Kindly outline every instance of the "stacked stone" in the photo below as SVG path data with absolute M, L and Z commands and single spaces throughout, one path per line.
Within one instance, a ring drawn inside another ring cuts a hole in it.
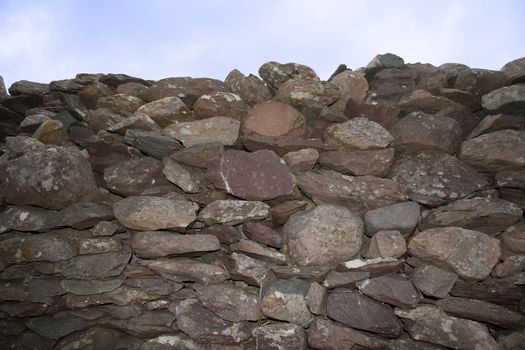
M 525 339 L 525 84 L 525 57 L 508 63 L 499 72 L 456 65 L 405 64 L 401 58 L 387 53 L 374 58 L 367 67 L 352 71 L 342 64 L 328 81 L 322 81 L 312 69 L 301 64 L 268 62 L 259 69 L 260 78 L 234 70 L 223 80 L 180 77 L 151 81 L 120 74 L 85 74 L 48 84 L 20 81 L 0 90 L 0 349 L 524 349 Z

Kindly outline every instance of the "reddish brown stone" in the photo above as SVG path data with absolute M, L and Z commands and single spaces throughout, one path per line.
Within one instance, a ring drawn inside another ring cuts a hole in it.
M 100 97 L 97 101 L 96 108 L 106 108 L 117 114 L 130 117 L 138 108 L 144 104 L 144 101 L 136 97 L 119 94 Z
M 162 128 L 163 128 L 177 121 L 189 121 L 194 119 L 194 115 L 181 99 L 175 96 L 170 96 L 142 105 L 136 112 L 146 114 Z
M 233 150 L 228 150 L 223 155 L 221 159 L 208 167 L 207 176 L 210 181 L 218 188 L 222 189 L 233 195 L 244 199 L 253 200 L 265 200 L 272 199 L 277 197 L 291 194 L 295 185 L 293 177 L 283 160 L 278 157 L 274 152 L 263 150 L 251 153 Z
M 64 126 L 60 121 L 51 119 L 43 122 L 33 135 L 33 139 L 34 138 L 40 141 L 45 144 L 64 145 L 69 139 L 68 134 Z
M 298 211 L 307 208 L 307 202 L 298 200 L 291 201 L 280 204 L 273 206 L 270 210 L 270 215 L 272 220 L 275 224 L 280 225 L 284 224 L 289 218 L 292 215 Z
M 194 102 L 193 109 L 196 118 L 203 119 L 218 116 L 223 116 L 233 118 L 238 120 L 242 120 L 247 116 L 250 111 L 250 107 L 241 99 L 241 97 L 233 93 L 219 92 L 214 92 L 216 93 L 201 96 Z
M 510 81 L 511 84 L 521 83 L 525 82 L 525 57 L 524 57 L 511 61 L 506 64 L 499 70 L 504 73 Z
M 521 130 L 525 130 L 525 119 L 521 116 L 506 115 L 500 114 L 495 115 L 491 115 L 487 116 L 483 119 L 479 123 L 476 128 L 473 129 L 468 136 L 468 140 L 474 138 L 484 134 L 506 129 Z
M 403 308 L 411 308 L 416 306 L 422 298 L 421 294 L 419 292 L 409 280 L 398 274 L 389 274 L 385 275 L 364 280 L 357 283 L 356 284 L 359 290 L 366 295 L 378 301 Z
M 272 88 L 277 89 L 286 82 L 291 79 L 301 79 L 318 81 L 319 78 L 313 69 L 305 65 L 294 63 L 289 63 L 283 64 L 273 61 L 263 63 L 258 72 L 260 77 Z
M 463 69 L 458 74 L 455 83 L 454 88 L 468 92 L 475 96 L 479 101 L 482 96 L 492 91 L 505 86 L 508 80 L 507 76 L 503 72 L 483 69 Z
M 248 222 L 243 225 L 242 229 L 245 235 L 250 239 L 269 246 L 277 248 L 281 248 L 283 244 L 283 240 L 280 234 L 279 234 L 270 227 L 262 223 L 252 222 Z
M 456 120 L 461 128 L 462 139 L 466 139 L 469 134 L 479 123 L 479 118 L 475 115 L 466 107 L 457 103 L 453 105 L 442 110 L 435 114 L 436 117 L 445 117 L 450 118 Z
M 270 88 L 266 86 L 262 80 L 256 76 L 251 74 L 247 77 L 237 70 L 235 69 L 229 73 L 225 80 L 225 83 L 230 90 L 242 98 L 247 104 L 252 106 L 258 103 L 261 103 L 272 98 L 272 93 Z
M 305 136 L 307 132 L 307 127 L 305 119 L 299 111 L 289 105 L 280 102 L 270 101 L 264 103 L 256 104 L 251 111 L 248 117 L 243 121 L 242 130 L 244 135 L 256 135 L 276 137 L 281 136 L 296 137 L 301 138 Z
M 106 108 L 101 108 L 94 110 L 90 110 L 87 115 L 85 120 L 89 125 L 92 128 L 96 131 L 105 130 L 115 125 L 125 119 L 125 117 L 115 113 Z
M 439 90 L 439 94 L 453 101 L 458 104 L 462 105 L 469 109 L 470 111 L 475 112 L 481 109 L 481 105 L 479 100 L 474 96 L 468 92 L 456 89 L 444 88 Z
M 387 102 L 374 102 L 360 101 L 352 99 L 349 99 L 344 110 L 344 114 L 349 118 L 363 117 L 375 122 L 388 129 L 393 125 L 398 118 L 400 113 L 399 107 L 395 104 Z
M 367 175 L 372 175 L 380 177 L 385 177 L 389 172 L 390 168 L 393 163 L 395 150 L 392 148 L 387 148 L 389 149 L 360 151 L 350 150 L 342 149 L 344 150 L 322 152 L 319 157 L 319 163 L 324 167 L 345 174 L 349 174 L 358 176 Z
M 317 149 L 318 151 L 333 150 L 337 150 L 336 146 L 326 144 L 321 139 L 300 139 L 284 137 L 274 137 L 255 135 L 250 136 L 243 136 L 241 140 L 244 147 L 252 152 L 260 150 L 271 150 L 281 157 L 290 152 L 298 151 L 302 149 L 309 148 Z

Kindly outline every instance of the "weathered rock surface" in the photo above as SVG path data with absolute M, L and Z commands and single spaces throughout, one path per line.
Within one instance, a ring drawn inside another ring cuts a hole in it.
M 288 80 L 293 79 L 311 79 L 315 81 L 319 80 L 319 78 L 315 72 L 310 67 L 295 63 L 290 63 L 282 64 L 274 61 L 270 61 L 261 66 L 258 72 L 262 79 L 272 88 L 277 89 Z
M 243 135 L 250 135 L 275 136 L 296 137 L 300 138 L 306 136 L 307 130 L 306 120 L 298 110 L 284 103 L 272 101 L 261 103 L 254 106 L 247 118 L 243 122 Z
M 282 159 L 277 156 L 274 152 L 266 150 L 258 151 L 251 153 L 233 150 L 228 150 L 223 154 L 221 158 L 208 167 L 207 172 L 208 179 L 217 187 L 237 197 L 249 200 L 267 200 L 282 196 L 291 194 L 295 184 L 294 178 Z
M 525 107 L 525 86 L 518 84 L 494 90 L 482 97 L 482 102 L 483 108 L 492 114 L 497 113 L 502 113 L 514 115 L 522 115 Z
M 499 259 L 500 253 L 500 248 L 498 240 L 480 232 L 454 227 L 436 228 L 426 230 L 418 234 L 411 239 L 408 246 L 410 253 L 419 258 L 426 261 L 451 268 L 455 272 L 462 277 L 468 280 L 481 280 L 487 277 Z
M 378 301 L 400 307 L 401 308 L 409 308 L 414 307 L 418 304 L 422 297 L 418 291 L 410 281 L 398 274 L 388 274 L 357 282 L 356 285 L 362 293 Z
M 391 230 L 382 230 L 377 232 L 373 235 L 368 243 L 368 249 L 363 254 L 364 257 L 369 258 L 388 257 L 399 258 L 405 254 L 407 250 L 405 238 L 403 236 L 399 231 Z
M 36 149 L 27 153 L 20 157 L 7 162 L 5 167 L 0 173 L 2 173 L 0 186 L 2 197 L 9 203 L 20 205 L 29 204 L 51 209 L 61 209 L 76 202 L 88 202 L 97 200 L 100 195 L 89 163 L 77 149 L 54 146 L 49 146 Z
M 522 210 L 513 203 L 497 198 L 473 198 L 471 199 L 463 199 L 455 201 L 449 204 L 427 212 L 419 224 L 419 228 L 422 230 L 435 227 L 460 227 L 485 233 L 495 235 L 501 232 L 507 227 L 517 222 L 522 217 Z
M 217 116 L 224 116 L 240 120 L 244 119 L 250 111 L 250 107 L 243 101 L 241 97 L 234 93 L 218 92 L 212 93 L 214 94 L 200 96 L 194 103 L 193 108 L 196 118 L 201 119 L 209 118 Z
M 221 267 L 191 259 L 184 258 L 182 259 L 159 259 L 148 262 L 144 261 L 143 264 L 163 277 L 170 280 L 178 282 L 195 282 L 207 284 L 219 283 L 225 281 L 228 277 L 227 272 Z
M 376 301 L 353 290 L 341 288 L 335 290 L 329 294 L 327 302 L 327 308 L 328 316 L 338 322 L 348 327 L 367 331 L 379 334 L 386 337 L 396 337 L 401 334 L 402 330 L 401 322 L 394 316 L 394 311 L 391 307 Z
M 395 149 L 389 148 L 388 149 L 376 150 L 370 150 L 360 151 L 344 149 L 336 151 L 330 151 L 322 152 L 319 156 L 319 163 L 324 167 L 338 172 L 344 174 L 349 174 L 357 176 L 371 175 L 381 177 L 387 176 L 394 160 Z
M 251 74 L 248 76 L 243 75 L 240 71 L 235 69 L 229 73 L 225 80 L 226 86 L 234 93 L 241 97 L 243 101 L 252 106 L 265 101 L 271 99 L 272 93 L 269 87 L 265 85 L 263 81 L 255 75 Z
M 365 228 L 367 233 L 371 235 L 382 230 L 396 230 L 402 233 L 406 237 L 410 235 L 414 230 L 419 220 L 420 214 L 420 206 L 414 202 L 403 202 L 386 206 L 366 212 L 364 219 Z
M 269 214 L 269 206 L 263 202 L 235 200 L 219 200 L 211 203 L 203 209 L 201 211 L 198 216 L 199 220 L 204 222 L 209 225 L 216 224 L 234 225 L 248 221 L 265 219 Z
M 283 232 L 286 238 L 287 249 L 291 263 L 301 266 L 335 264 L 352 258 L 361 248 L 363 232 L 363 224 L 360 218 L 345 207 L 322 205 L 311 210 L 294 214 L 287 222 L 283 228 Z
M 274 350 L 286 349 L 295 350 L 306 350 L 308 346 L 304 329 L 301 327 L 296 325 L 285 323 L 277 323 L 273 324 L 263 325 L 253 329 L 252 334 L 258 347 L 261 349 Z
M 466 196 L 472 194 L 488 185 L 488 181 L 466 164 L 444 153 L 433 151 L 422 151 L 414 154 L 405 154 L 395 161 L 389 176 L 394 180 L 405 186 L 408 189 L 410 198 L 420 203 L 431 206 L 437 206 Z M 414 169 L 419 169 L 415 173 Z
M 220 246 L 218 239 L 212 235 L 183 235 L 174 233 L 157 231 L 147 231 L 143 232 L 136 232 L 132 234 L 130 242 L 135 255 L 139 257 L 151 259 L 171 255 L 181 255 L 193 253 L 201 253 L 219 250 Z
M 142 113 L 147 115 L 161 127 L 165 127 L 177 121 L 188 121 L 193 119 L 193 115 L 189 108 L 186 106 L 180 98 L 174 96 L 171 96 L 150 102 L 141 106 L 136 112 Z
M 213 142 L 219 142 L 230 146 L 236 144 L 239 134 L 240 126 L 240 122 L 232 118 L 219 116 L 196 121 L 182 122 L 174 123 L 163 129 L 164 133 L 175 138 L 183 143 L 185 147 L 190 147 L 196 145 Z
M 457 349 L 475 349 L 476 347 L 481 349 L 498 349 L 496 342 L 490 334 L 487 327 L 477 322 L 449 316 L 434 306 L 422 305 L 414 309 L 408 310 L 396 310 L 396 315 L 414 321 L 407 329 L 412 338 L 429 342 Z
M 324 135 L 325 141 L 359 150 L 378 149 L 386 148 L 393 140 L 392 135 L 380 125 L 365 118 L 358 117 L 343 123 L 335 124 L 326 128 Z
M 195 211 L 199 208 L 195 203 L 180 199 L 172 199 L 160 197 L 146 196 L 132 196 L 115 203 L 113 208 L 115 217 L 123 225 L 131 229 L 138 230 L 156 230 L 172 228 L 185 228 L 196 219 Z
M 437 267 L 433 265 L 421 264 L 414 269 L 411 274 L 411 280 L 414 284 L 423 294 L 434 297 L 441 298 L 445 298 L 453 287 L 458 278 L 456 274 L 451 271 Z

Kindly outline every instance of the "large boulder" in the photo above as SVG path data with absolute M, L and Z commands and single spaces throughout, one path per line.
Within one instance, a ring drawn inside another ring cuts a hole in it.
M 315 81 L 319 81 L 319 78 L 313 69 L 307 66 L 295 63 L 289 63 L 283 64 L 273 61 L 262 64 L 259 70 L 259 75 L 272 89 L 277 89 L 286 82 L 291 79 L 310 79 Z
M 196 145 L 214 142 L 221 142 L 225 145 L 235 145 L 239 136 L 240 122 L 235 119 L 227 117 L 218 116 L 201 120 L 185 122 L 174 122 L 163 130 L 164 133 L 175 138 L 183 143 L 185 147 L 190 147 Z
M 77 202 L 89 202 L 98 200 L 100 195 L 90 164 L 81 152 L 74 148 L 53 146 L 39 148 L 31 151 L 18 158 L 9 161 L 0 171 L 0 193 L 6 202 L 19 205 L 29 204 L 51 209 L 60 209 Z
M 355 118 L 343 123 L 334 124 L 325 129 L 324 136 L 325 141 L 338 145 L 346 146 L 350 148 L 359 150 L 380 149 L 385 148 L 393 141 L 393 137 L 387 130 L 377 123 L 369 120 L 366 118 Z
M 525 114 L 525 85 L 513 85 L 508 87 L 504 87 L 490 92 L 482 97 L 482 104 L 484 109 L 493 114 L 496 113 L 502 113 L 521 116 Z
M 296 137 L 300 138 L 306 136 L 307 130 L 307 126 L 306 121 L 300 112 L 291 106 L 280 102 L 272 101 L 256 104 L 251 111 L 248 117 L 243 122 L 243 135 L 257 135 L 277 137 L 285 136 L 288 137 Z
M 505 64 L 500 70 L 505 74 L 512 84 L 522 83 L 525 82 L 525 57 L 523 57 L 518 59 L 511 61 Z
M 283 228 L 283 232 L 286 237 L 287 249 L 291 262 L 300 266 L 334 264 L 351 259 L 361 248 L 363 232 L 363 224 L 360 218 L 345 207 L 326 205 L 321 205 L 311 210 L 294 214 L 287 222 Z
M 241 97 L 241 99 L 249 105 L 254 105 L 265 101 L 271 99 L 272 93 L 269 87 L 265 85 L 261 79 L 254 75 L 245 76 L 239 71 L 235 69 L 229 73 L 225 80 L 226 86 L 234 93 Z

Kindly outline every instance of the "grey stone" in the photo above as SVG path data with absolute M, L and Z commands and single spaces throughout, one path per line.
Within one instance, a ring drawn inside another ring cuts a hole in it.
M 411 280 L 418 289 L 424 294 L 432 297 L 441 298 L 445 298 L 453 287 L 458 278 L 456 274 L 451 271 L 434 266 L 433 265 L 421 264 L 414 269 L 410 274 Z
M 159 131 L 153 131 L 137 129 L 127 129 L 125 135 L 124 140 L 126 143 L 155 158 L 160 159 L 182 149 L 182 145 L 178 140 Z
M 269 205 L 262 202 L 254 201 L 230 200 L 217 200 L 202 209 L 198 216 L 199 220 L 204 222 L 209 225 L 214 224 L 234 225 L 249 221 L 265 219 L 269 214 Z
M 130 241 L 134 254 L 139 257 L 150 259 L 162 257 L 170 255 L 181 255 L 193 253 L 203 253 L 211 251 L 215 251 L 220 249 L 220 244 L 217 238 L 212 235 L 203 235 L 199 234 L 193 235 L 185 235 L 174 233 L 158 231 L 133 232 Z
M 506 87 L 503 87 L 492 91 L 482 97 L 482 104 L 484 109 L 491 114 L 502 113 L 513 115 L 523 115 L 525 108 L 525 86 L 519 84 Z
M 414 230 L 419 220 L 420 212 L 420 206 L 415 202 L 404 202 L 390 205 L 366 212 L 364 219 L 365 229 L 368 234 L 372 235 L 382 230 L 396 230 L 406 237 L 410 235 Z
M 258 349 L 265 350 L 307 350 L 308 345 L 304 329 L 301 327 L 296 325 L 285 323 L 277 323 L 273 324 L 269 324 L 260 326 L 253 329 L 252 334 L 254 336 Z

